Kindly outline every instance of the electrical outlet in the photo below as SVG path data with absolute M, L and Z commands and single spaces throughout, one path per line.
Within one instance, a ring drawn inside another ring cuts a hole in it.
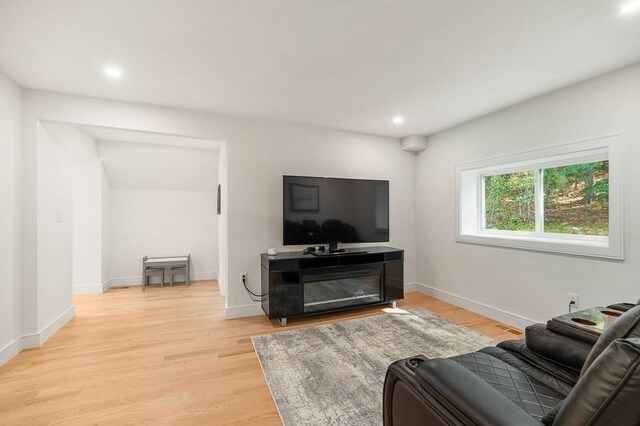
M 569 293 L 568 295 L 569 299 L 569 303 L 574 302 L 574 304 L 572 304 L 570 309 L 570 311 L 572 307 L 574 310 L 578 310 L 579 308 L 579 297 L 577 294 Z
M 247 273 L 242 273 L 241 276 L 241 280 L 244 282 L 246 282 L 247 278 Z

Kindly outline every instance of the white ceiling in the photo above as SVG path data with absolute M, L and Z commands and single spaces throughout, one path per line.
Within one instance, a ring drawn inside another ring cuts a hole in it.
M 0 69 L 24 87 L 136 102 L 167 105 L 240 115 L 306 123 L 386 135 L 427 134 L 572 83 L 640 61 L 640 14 L 623 16 L 618 12 L 623 0 L 185 0 L 0 0 Z M 105 64 L 121 65 L 124 75 L 120 81 L 110 81 L 101 74 Z M 406 117 L 401 127 L 391 123 L 394 114 Z
M 218 150 L 189 148 L 165 145 L 156 145 L 148 143 L 97 140 L 96 144 L 99 156 L 103 163 L 110 187 L 115 188 L 154 190 L 213 191 L 217 190 L 218 174 Z

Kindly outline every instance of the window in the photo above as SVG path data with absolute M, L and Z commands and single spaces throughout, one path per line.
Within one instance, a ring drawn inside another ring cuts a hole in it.
M 484 195 L 484 214 L 483 225 L 485 230 L 501 230 L 586 235 L 608 236 L 609 203 L 609 164 L 608 160 L 594 162 L 582 163 L 510 173 L 483 175 Z
M 534 178 L 535 174 L 531 171 L 524 171 L 520 172 L 484 176 L 484 228 L 489 229 L 519 231 L 535 231 L 536 227 L 535 216 L 535 198 L 536 194 Z
M 622 221 L 622 135 L 617 135 L 588 141 L 553 147 L 457 166 L 458 213 L 457 218 L 457 241 L 619 259 L 623 259 Z
M 603 161 L 575 164 L 541 170 L 543 186 L 543 214 L 544 220 L 542 225 L 544 232 L 566 234 L 608 236 L 609 220 L 609 163 L 607 159 Z

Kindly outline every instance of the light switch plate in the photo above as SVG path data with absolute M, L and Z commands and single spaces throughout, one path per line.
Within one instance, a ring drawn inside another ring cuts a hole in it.
M 56 220 L 58 223 L 62 223 L 63 221 L 63 212 L 60 210 L 56 210 Z

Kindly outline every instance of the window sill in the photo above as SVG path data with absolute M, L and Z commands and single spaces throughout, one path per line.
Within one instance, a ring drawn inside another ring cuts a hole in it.
M 597 237 L 569 235 L 565 236 L 558 234 L 546 236 L 540 236 L 533 233 L 523 235 L 519 232 L 484 232 L 472 234 L 459 234 L 456 238 L 456 242 L 529 250 L 577 256 L 591 257 L 615 260 L 624 260 L 621 247 L 611 246 L 609 237 Z

